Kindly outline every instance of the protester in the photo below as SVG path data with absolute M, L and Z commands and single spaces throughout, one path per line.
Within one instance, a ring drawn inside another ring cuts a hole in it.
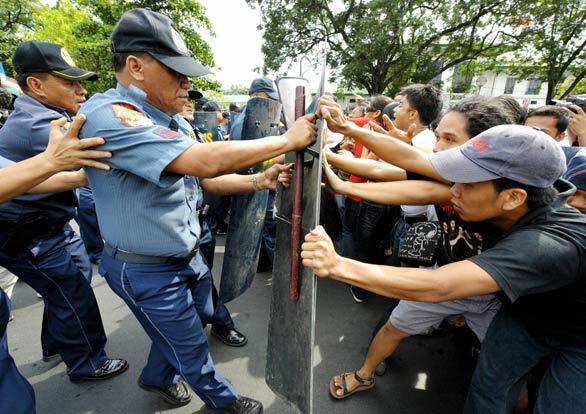
M 565 108 L 557 106 L 548 105 L 529 111 L 524 125 L 538 128 L 560 143 L 564 140 L 566 130 L 570 123 L 570 118 L 569 111 Z
M 554 356 L 541 385 L 535 412 L 542 413 L 570 411 L 585 404 L 583 364 L 586 347 L 584 340 L 584 302 L 581 297 L 584 287 L 586 271 L 583 264 L 586 253 L 586 220 L 576 210 L 565 205 L 565 200 L 573 191 L 573 187 L 559 178 L 565 170 L 565 157 L 554 141 L 542 132 L 520 126 L 501 126 L 489 129 L 460 147 L 430 155 L 430 175 L 455 184 L 451 188 L 452 203 L 462 220 L 475 222 L 489 221 L 503 231 L 503 236 L 494 246 L 476 256 L 432 270 L 395 268 L 364 264 L 337 255 L 327 234 L 319 227 L 306 237 L 302 254 L 304 265 L 313 269 L 317 275 L 355 284 L 383 295 L 405 299 L 433 302 L 504 291 L 506 304 L 497 315 L 488 331 L 474 376 L 465 409 L 466 413 L 510 412 L 515 404 L 524 375 L 546 355 Z M 330 129 L 344 133 L 353 133 L 352 126 L 332 104 L 325 102 L 322 113 Z M 373 378 L 354 377 L 365 387 L 373 386 Z M 359 140 L 362 134 L 354 134 Z

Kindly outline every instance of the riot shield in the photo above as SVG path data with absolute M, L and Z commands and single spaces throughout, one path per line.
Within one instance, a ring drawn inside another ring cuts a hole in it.
M 315 315 L 316 283 L 313 271 L 301 266 L 297 300 L 291 300 L 291 261 L 298 259 L 291 256 L 291 242 L 293 202 L 293 189 L 283 190 L 281 187 L 277 194 L 276 212 L 277 224 L 277 240 L 272 281 L 273 287 L 270 312 L 266 372 L 266 382 L 272 390 L 304 414 L 311 414 L 313 407 L 313 355 L 315 331 Z M 302 203 L 303 207 L 302 226 L 302 238 L 318 224 L 320 204 L 321 180 L 321 145 L 324 128 L 320 119 L 319 123 L 318 141 L 306 152 L 303 171 L 303 188 Z M 292 96 L 291 91 L 283 93 L 281 85 L 277 82 L 280 96 Z M 294 162 L 295 153 L 287 153 L 286 162 Z M 287 81 L 286 89 L 295 89 L 295 81 Z M 286 117 L 292 111 L 285 111 Z
M 268 198 L 268 190 L 267 190 L 232 197 L 230 218 L 227 235 L 220 287 L 219 298 L 222 303 L 226 303 L 241 295 L 251 284 L 256 273 L 261 243 L 262 232 Z M 272 136 L 278 134 L 278 124 L 282 106 L 276 101 L 259 97 L 254 97 L 249 100 L 246 107 L 242 131 L 242 140 L 250 140 Z M 264 170 L 270 164 L 265 162 L 255 165 L 243 173 L 252 174 Z
M 217 116 L 216 112 L 194 112 L 194 118 L 193 125 L 204 138 L 206 142 L 211 142 L 220 140 Z

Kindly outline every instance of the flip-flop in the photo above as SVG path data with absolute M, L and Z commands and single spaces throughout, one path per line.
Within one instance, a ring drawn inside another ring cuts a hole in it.
M 346 398 L 353 394 L 357 392 L 362 391 L 368 390 L 374 387 L 375 383 L 374 378 L 366 379 L 362 378 L 358 375 L 357 371 L 354 372 L 341 374 L 333 377 L 330 382 L 330 394 L 333 398 L 338 400 Z M 352 391 L 348 391 L 347 387 L 346 378 L 351 375 L 353 375 L 358 384 Z M 342 391 L 343 391 L 342 395 L 338 395 L 337 392 L 340 388 L 335 383 L 335 378 L 340 377 L 341 381 Z

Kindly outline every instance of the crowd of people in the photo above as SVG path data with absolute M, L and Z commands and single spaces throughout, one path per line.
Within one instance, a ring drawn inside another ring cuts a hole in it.
M 211 412 L 259 414 L 263 409 L 260 401 L 239 395 L 231 383 L 215 370 L 204 329 L 210 323 L 211 333 L 227 346 L 246 346 L 247 338 L 236 327 L 211 278 L 217 234 L 225 233 L 231 196 L 269 190 L 269 198 L 262 238 L 265 265 L 271 268 L 275 249 L 274 199 L 277 186 L 289 187 L 293 167 L 284 164 L 283 153 L 305 148 L 316 140 L 316 118 L 322 118 L 330 133 L 344 138 L 323 148 L 325 190 L 334 194 L 342 230 L 327 232 L 321 225 L 306 235 L 300 258 L 318 276 L 345 282 L 356 303 L 367 302 L 371 293 L 398 299 L 372 339 L 361 368 L 333 376 L 328 390 L 336 401 L 375 387 L 375 375 L 385 375 L 388 359 L 407 336 L 429 334 L 445 322 L 469 326 L 481 346 L 464 409 L 465 413 L 582 413 L 586 408 L 586 152 L 586 108 L 561 102 L 528 110 L 510 96 L 469 97 L 445 106 L 441 92 L 433 85 L 407 84 L 395 97 L 372 96 L 345 110 L 330 96 L 321 97 L 316 113 L 302 117 L 278 136 L 249 140 L 243 136 L 244 109 L 232 104 L 227 112 L 192 88 L 188 78 L 208 75 L 209 70 L 194 59 L 168 16 L 137 8 L 126 12 L 113 30 L 110 48 L 118 85 L 88 98 L 83 85 L 100 75 L 77 67 L 63 46 L 30 40 L 19 45 L 12 60 L 20 95 L 0 94 L 7 109 L 0 132 L 0 305 L 0 413 L 36 413 L 34 392 L 8 353 L 6 330 L 10 317 L 10 293 L 17 277 L 35 290 L 44 302 L 41 348 L 43 361 L 62 358 L 71 381 L 107 380 L 128 370 L 127 360 L 109 357 L 104 350 L 107 339 L 91 283 L 93 262 L 110 287 L 128 306 L 153 344 L 137 385 L 177 407 L 190 403 L 192 389 Z M 271 79 L 258 77 L 250 86 L 249 97 L 280 100 Z M 213 131 L 204 131 L 196 125 L 197 112 L 214 113 Z M 261 173 L 237 174 L 269 159 L 273 162 Z M 77 220 L 79 235 L 69 224 Z M 219 137 L 210 143 L 207 133 Z

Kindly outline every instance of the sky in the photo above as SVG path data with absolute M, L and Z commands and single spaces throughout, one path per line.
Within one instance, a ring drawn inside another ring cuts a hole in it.
M 207 15 L 211 22 L 216 36 L 212 37 L 204 35 L 204 39 L 211 45 L 216 65 L 214 72 L 214 78 L 221 82 L 224 89 L 232 85 L 238 85 L 248 87 L 253 79 L 259 76 L 253 68 L 262 67 L 264 61 L 261 49 L 263 41 L 261 32 L 257 28 L 261 21 L 260 11 L 249 7 L 244 0 L 198 0 L 207 10 Z M 311 91 L 315 91 L 319 83 L 319 73 L 321 69 L 313 67 L 308 63 L 307 59 L 303 59 L 303 75 L 309 79 Z M 284 75 L 299 76 L 299 62 L 292 63 L 290 70 Z M 326 86 L 326 91 L 336 91 L 335 85 L 328 82 Z
M 207 9 L 207 15 L 212 23 L 216 37 L 204 36 L 205 40 L 211 45 L 216 65 L 214 76 L 226 88 L 232 85 L 240 85 L 248 87 L 252 80 L 259 75 L 252 70 L 256 67 L 263 67 L 263 58 L 261 50 L 262 42 L 262 33 L 256 29 L 261 20 L 259 10 L 254 10 L 249 7 L 244 0 L 227 0 L 223 1 L 213 0 L 200 0 L 201 4 Z

